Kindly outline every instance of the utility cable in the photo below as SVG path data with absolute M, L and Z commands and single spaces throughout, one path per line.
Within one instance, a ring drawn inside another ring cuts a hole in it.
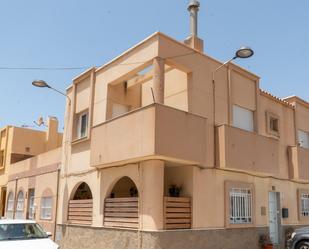
M 52 71 L 80 70 L 85 69 L 92 68 L 93 66 L 86 66 L 68 67 L 21 67 L 9 66 L 5 67 L 3 66 L 1 67 L 0 65 L 0 70 L 33 70 Z M 191 55 L 196 53 L 196 51 L 192 51 L 192 52 L 177 55 L 163 58 L 164 59 L 170 59 L 183 57 Z M 137 62 L 122 63 L 116 64 L 118 65 L 126 65 L 143 64 L 149 62 L 147 61 L 141 61 Z M 102 67 L 100 66 L 94 66 L 96 67 Z

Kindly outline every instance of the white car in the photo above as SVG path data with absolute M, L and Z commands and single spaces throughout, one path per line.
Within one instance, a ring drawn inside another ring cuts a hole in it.
M 39 224 L 34 221 L 28 220 L 0 220 L 0 249 L 59 249 L 59 246 L 53 242 L 50 238 L 51 234 L 44 231 Z

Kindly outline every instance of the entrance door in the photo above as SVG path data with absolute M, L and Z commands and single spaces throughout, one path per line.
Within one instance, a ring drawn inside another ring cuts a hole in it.
M 27 213 L 28 219 L 32 219 L 36 218 L 34 216 L 34 208 L 33 210 L 34 205 L 34 201 L 35 193 L 34 189 L 29 189 L 28 192 L 28 208 Z
M 280 242 L 280 233 L 281 225 L 280 206 L 280 193 L 278 192 L 269 192 L 269 229 L 270 237 L 271 241 L 275 244 L 279 244 Z

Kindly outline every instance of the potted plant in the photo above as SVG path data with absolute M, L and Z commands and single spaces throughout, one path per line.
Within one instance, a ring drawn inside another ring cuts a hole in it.
M 129 190 L 131 198 L 132 197 L 137 197 L 138 195 L 138 191 L 136 187 L 131 187 Z
M 268 234 L 262 234 L 261 236 L 260 234 L 259 243 L 262 249 L 273 249 L 273 243 L 272 243 Z
M 177 184 L 172 184 L 169 189 L 169 196 L 172 197 L 179 197 L 182 190 L 182 187 L 180 186 L 175 185 Z

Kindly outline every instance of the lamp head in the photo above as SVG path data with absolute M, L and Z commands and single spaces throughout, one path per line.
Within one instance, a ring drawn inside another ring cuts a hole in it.
M 42 87 L 52 88 L 43 80 L 34 80 L 32 83 L 32 85 L 36 87 L 39 87 L 44 88 Z
M 244 46 L 242 47 L 236 51 L 235 58 L 248 58 L 254 55 L 254 51 L 249 47 L 244 47 Z

